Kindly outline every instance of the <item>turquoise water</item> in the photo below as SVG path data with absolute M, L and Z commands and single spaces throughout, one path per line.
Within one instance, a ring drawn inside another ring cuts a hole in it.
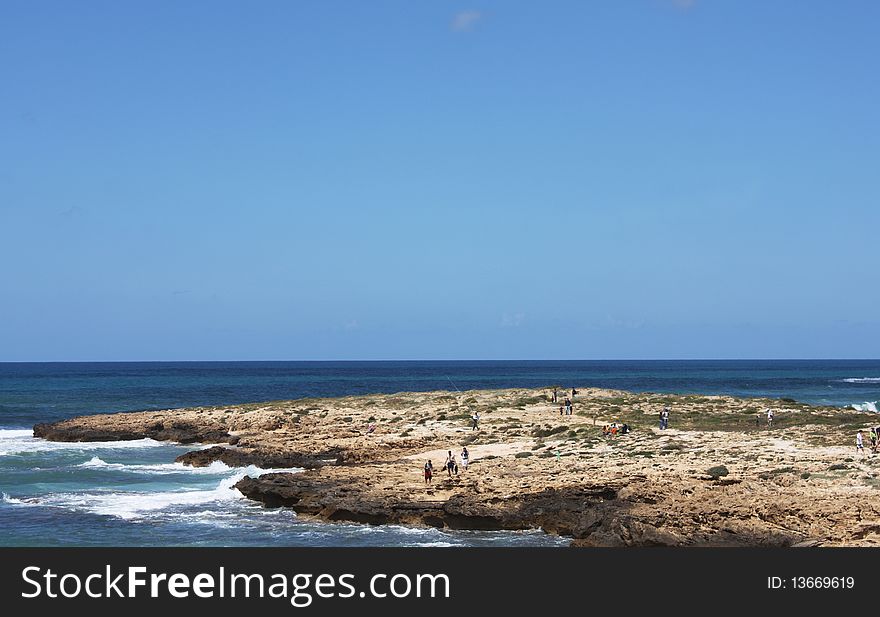
M 231 487 L 238 479 L 271 471 L 254 468 L 232 469 L 219 462 L 200 470 L 172 462 L 176 456 L 192 448 L 145 440 L 104 444 L 63 444 L 34 439 L 28 430 L 0 430 L 0 485 L 3 493 L 0 508 L 1 545 L 46 546 L 157 545 L 178 546 L 293 545 L 306 546 L 403 546 L 554 545 L 561 541 L 539 533 L 449 533 L 433 530 L 301 522 L 291 510 L 267 509 L 245 499 Z
M 192 545 L 403 546 L 558 545 L 566 542 L 538 532 L 518 533 L 461 532 L 303 522 L 287 509 L 268 510 L 242 498 L 231 486 L 245 474 L 256 475 L 267 470 L 231 469 L 219 463 L 200 470 L 173 463 L 175 457 L 193 448 L 145 440 L 111 443 L 63 444 L 32 438 L 31 425 L 89 413 L 284 399 L 397 391 L 559 385 L 594 385 L 641 391 L 723 393 L 745 396 L 789 397 L 806 402 L 875 409 L 880 396 L 880 361 L 736 362 L 460 362 L 244 363 L 0 364 L 0 545 L 44 546 L 49 545 Z

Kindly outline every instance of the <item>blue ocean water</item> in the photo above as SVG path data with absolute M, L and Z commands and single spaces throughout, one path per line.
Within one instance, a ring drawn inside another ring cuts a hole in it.
M 84 414 L 312 397 L 391 392 L 562 385 L 599 386 L 640 391 L 784 397 L 817 404 L 851 406 L 876 411 L 880 393 L 880 360 L 831 361 L 637 361 L 407 362 L 228 362 L 206 363 L 0 363 L 0 545 L 286 545 L 319 546 L 556 545 L 562 541 L 539 532 L 519 533 L 459 532 L 303 522 L 286 510 L 266 510 L 229 489 L 242 475 L 262 473 L 257 469 L 230 469 L 219 463 L 205 469 L 189 469 L 172 461 L 190 448 L 146 440 L 116 443 L 62 444 L 33 439 L 30 428 L 35 424 Z

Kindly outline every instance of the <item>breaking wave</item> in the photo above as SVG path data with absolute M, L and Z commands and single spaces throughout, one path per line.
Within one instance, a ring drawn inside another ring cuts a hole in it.
M 865 402 L 861 404 L 852 404 L 850 407 L 858 411 L 879 413 L 877 407 L 878 401 L 873 402 Z
M 237 468 L 231 476 L 223 479 L 213 488 L 203 489 L 188 489 L 152 492 L 114 491 L 101 491 L 69 493 L 53 493 L 43 496 L 19 500 L 4 494 L 3 501 L 8 503 L 54 507 L 129 520 L 163 516 L 173 516 L 188 508 L 195 506 L 206 506 L 245 499 L 233 485 L 246 476 L 256 477 L 269 472 L 296 472 L 300 469 L 261 469 L 254 466 L 244 468 Z M 105 463 L 96 458 L 88 462 L 94 465 L 113 465 Z M 216 467 L 214 473 L 222 473 Z M 234 470 L 227 467 L 226 472 Z M 156 465 L 147 467 L 162 467 Z
M 64 450 L 85 451 L 104 449 L 124 449 L 156 447 L 169 444 L 147 438 L 128 441 L 85 442 L 55 442 L 33 437 L 33 430 L 27 429 L 0 429 L 0 456 Z
M 95 456 L 88 461 L 78 465 L 76 467 L 145 474 L 156 474 L 160 475 L 185 473 L 191 474 L 222 475 L 235 470 L 218 460 L 205 467 L 194 467 L 185 465 L 181 463 L 143 464 L 108 463 L 99 457 Z

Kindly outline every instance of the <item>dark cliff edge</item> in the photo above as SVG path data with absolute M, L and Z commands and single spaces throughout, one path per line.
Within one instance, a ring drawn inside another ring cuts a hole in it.
M 221 428 L 213 426 L 201 426 L 185 422 L 157 422 L 137 428 L 107 426 L 86 426 L 74 423 L 71 419 L 53 423 L 39 423 L 33 426 L 34 436 L 56 442 L 91 442 L 126 441 L 148 438 L 160 441 L 173 441 L 181 444 L 204 443 L 222 443 L 235 444 L 239 440 Z
M 359 487 L 357 483 L 341 483 L 321 476 L 318 471 L 298 474 L 282 473 L 267 474 L 257 478 L 245 477 L 234 486 L 247 497 L 271 508 L 282 507 L 293 509 L 297 514 L 326 521 L 359 523 L 372 525 L 395 524 L 452 530 L 517 531 L 540 529 L 547 533 L 572 538 L 571 546 L 594 547 L 651 546 L 755 546 L 778 547 L 791 546 L 803 540 L 802 536 L 787 533 L 755 534 L 707 530 L 703 533 L 683 535 L 674 523 L 664 525 L 662 520 L 642 520 L 630 512 L 632 502 L 617 495 L 621 486 L 603 485 L 566 487 L 537 493 L 502 497 L 458 494 L 445 501 L 400 500 L 393 496 L 367 495 L 368 487 Z

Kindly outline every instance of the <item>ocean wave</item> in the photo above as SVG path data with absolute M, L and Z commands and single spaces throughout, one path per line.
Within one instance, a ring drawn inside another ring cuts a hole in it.
M 839 381 L 847 383 L 876 383 L 880 384 L 880 377 L 863 377 L 859 378 L 846 378 Z
M 14 439 L 18 439 L 30 437 L 33 437 L 33 431 L 30 429 L 0 429 L 0 440 Z
M 72 493 L 54 493 L 43 496 L 19 500 L 9 497 L 9 503 L 54 507 L 129 520 L 168 516 L 177 516 L 182 508 L 216 505 L 244 499 L 244 497 L 233 485 L 246 476 L 257 477 L 266 473 L 302 471 L 298 469 L 263 469 L 253 466 L 243 468 L 227 468 L 227 471 L 235 471 L 232 475 L 221 480 L 215 487 L 201 490 L 185 489 L 168 491 L 148 492 L 108 491 Z M 107 464 L 102 461 L 98 462 L 93 459 L 93 465 Z
M 0 502 L 10 504 L 18 505 L 25 503 L 20 500 L 12 497 L 3 491 L 0 495 Z
M 858 411 L 878 413 L 877 405 L 879 401 L 875 401 L 873 402 L 865 402 L 861 404 L 852 404 L 851 408 Z
M 77 467 L 143 474 L 156 474 L 160 475 L 181 473 L 207 475 L 220 475 L 229 473 L 235 469 L 219 461 L 215 461 L 205 467 L 198 467 L 188 466 L 181 463 L 141 464 L 107 463 L 98 456 L 94 456 L 88 461 L 77 465 Z
M 120 449 L 145 448 L 161 446 L 169 444 L 147 438 L 138 440 L 122 441 L 86 442 L 55 442 L 33 437 L 33 430 L 27 429 L 2 429 L 0 433 L 0 456 L 24 454 L 28 453 L 57 451 L 61 450 L 86 451 L 109 449 L 115 450 Z

